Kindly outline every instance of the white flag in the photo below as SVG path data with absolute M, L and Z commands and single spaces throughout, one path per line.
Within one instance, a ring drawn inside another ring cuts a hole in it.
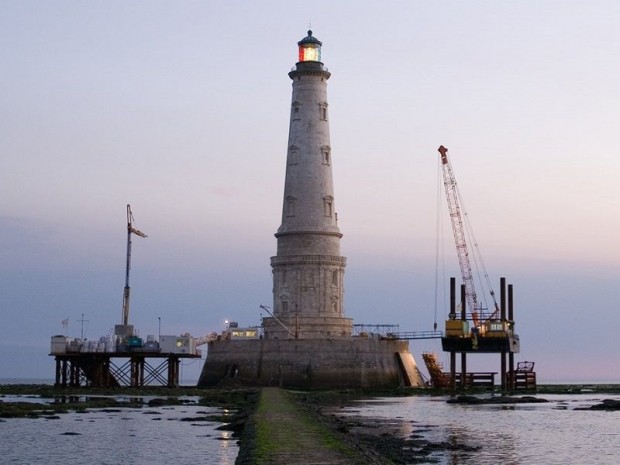
M 130 230 L 133 233 L 139 236 L 144 238 L 148 237 L 148 236 L 139 230 L 135 228 L 131 227 Z

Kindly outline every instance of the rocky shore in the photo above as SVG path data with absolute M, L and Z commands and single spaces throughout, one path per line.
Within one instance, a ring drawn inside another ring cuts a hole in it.
M 592 410 L 615 411 L 620 411 L 620 400 L 606 399 L 601 402 L 593 405 L 589 407 L 581 408 L 577 408 L 574 410 Z
M 222 423 L 219 429 L 231 430 L 240 447 L 236 465 L 255 465 L 262 462 L 256 460 L 272 445 L 265 444 L 265 425 L 282 420 L 276 416 L 263 416 L 261 425 L 256 413 L 260 403 L 260 389 L 149 388 L 135 389 L 91 389 L 87 388 L 57 389 L 51 386 L 29 385 L 1 385 L 0 390 L 0 419 L 17 417 L 50 418 L 67 412 L 87 409 L 156 408 L 165 405 L 180 405 L 190 402 L 205 406 L 220 407 L 227 410 L 225 414 L 210 416 L 207 420 Z M 452 451 L 476 452 L 479 446 L 463 442 L 435 442 L 428 439 L 434 425 L 421 425 L 414 420 L 392 419 L 376 419 L 343 412 L 343 407 L 350 407 L 355 401 L 377 396 L 404 395 L 429 395 L 429 391 L 401 392 L 365 392 L 349 390 L 304 392 L 282 391 L 287 401 L 293 404 L 302 423 L 317 435 L 323 445 L 317 446 L 339 451 L 339 461 L 334 463 L 349 464 L 362 463 L 370 465 L 433 463 L 437 456 Z M 488 394 L 481 395 L 464 395 L 451 397 L 448 402 L 473 404 L 484 403 L 524 403 L 545 402 L 545 399 L 535 396 L 493 396 Z M 540 387 L 538 391 L 547 394 L 578 394 L 587 393 L 620 394 L 620 385 L 586 386 L 582 385 Z M 620 400 L 608 400 L 578 410 L 620 410 Z M 36 397 L 44 402 L 8 401 L 6 396 Z M 273 405 L 266 410 L 275 411 Z M 283 463 L 305 463 L 292 461 Z
M 469 395 L 458 395 L 447 400 L 447 403 L 476 405 L 481 404 L 520 404 L 543 403 L 547 403 L 549 400 L 532 396 L 501 396 L 481 397 Z
M 240 431 L 244 422 L 234 417 L 238 414 L 243 417 L 256 401 L 258 389 L 224 389 L 210 390 L 194 388 L 162 388 L 158 387 L 136 388 L 93 389 L 89 388 L 72 388 L 58 389 L 48 385 L 0 385 L 0 419 L 5 418 L 39 418 L 75 411 L 81 412 L 87 409 L 110 409 L 156 407 L 190 404 L 221 408 L 231 412 L 212 420 L 231 424 L 231 429 Z M 19 400 L 7 401 L 7 396 L 19 396 Z
M 325 423 L 337 434 L 340 440 L 354 447 L 362 453 L 366 454 L 367 460 L 363 462 L 354 462 L 374 465 L 399 464 L 432 463 L 437 460 L 432 456 L 439 453 L 449 451 L 462 451 L 475 452 L 480 447 L 462 442 L 434 442 L 425 438 L 424 433 L 430 430 L 433 426 L 420 424 L 414 420 L 393 419 L 388 420 L 348 414 L 344 416 L 340 411 L 345 407 L 353 405 L 353 401 L 368 398 L 368 393 L 342 392 L 338 393 L 324 392 L 320 393 L 298 393 L 295 398 L 315 416 L 316 421 Z M 404 435 L 402 432 L 415 429 L 415 433 Z M 386 395 L 386 393 L 373 393 L 378 394 Z M 407 428 L 414 425 L 416 428 Z
M 424 434 L 433 430 L 434 425 L 423 425 L 414 420 L 392 419 L 378 419 L 341 413 L 343 408 L 353 405 L 353 401 L 366 399 L 370 397 L 403 395 L 403 393 L 370 392 L 350 391 L 335 391 L 295 392 L 290 393 L 294 400 L 311 415 L 314 421 L 326 425 L 333 433 L 337 440 L 352 447 L 365 458 L 363 462 L 353 462 L 373 465 L 431 463 L 438 460 L 437 456 L 452 452 L 476 452 L 481 446 L 462 441 L 438 442 L 427 439 L 433 435 Z M 482 404 L 523 404 L 548 403 L 546 399 L 532 395 L 519 396 L 491 395 L 485 393 L 481 395 L 463 395 L 451 397 L 445 401 L 451 403 Z M 551 385 L 543 388 L 546 394 L 578 394 L 587 393 L 620 394 L 620 386 L 616 385 Z M 237 465 L 252 465 L 252 442 L 254 436 L 251 427 L 241 435 L 241 450 Z M 605 400 L 599 404 L 595 404 L 584 410 L 620 410 L 620 400 Z M 416 390 L 412 395 L 429 395 L 427 391 Z M 416 431 L 410 434 L 403 434 L 404 431 Z

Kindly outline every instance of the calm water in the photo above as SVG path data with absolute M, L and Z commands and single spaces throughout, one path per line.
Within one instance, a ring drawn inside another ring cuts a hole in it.
M 237 441 L 231 438 L 231 432 L 216 430 L 220 423 L 208 421 L 180 421 L 181 418 L 196 417 L 221 413 L 219 409 L 193 405 L 162 407 L 124 408 L 116 412 L 106 412 L 99 409 L 90 410 L 85 413 L 75 413 L 59 414 L 60 419 L 8 419 L 0 422 L 0 464 L 58 464 L 139 465 L 144 464 L 154 465 L 178 463 L 196 463 L 212 465 L 233 465 L 238 453 Z M 38 401 L 35 397 L 21 400 Z M 8 401 L 18 400 L 13 395 Z
M 447 397 L 430 397 L 382 398 L 365 401 L 338 411 L 338 415 L 356 415 L 400 421 L 400 433 L 404 438 L 419 435 L 432 442 L 448 442 L 481 447 L 477 452 L 438 452 L 430 457 L 437 463 L 448 465 L 498 465 L 537 464 L 614 465 L 620 462 L 620 412 L 574 411 L 575 407 L 587 407 L 608 398 L 620 399 L 620 396 L 591 394 L 538 396 L 550 400 L 545 404 L 503 405 L 462 405 L 446 404 Z M 180 421 L 181 418 L 206 416 L 221 410 L 194 405 L 179 406 L 128 408 L 110 412 L 95 409 L 82 413 L 61 414 L 59 419 L 8 419 L 0 422 L 0 464 L 65 464 L 70 463 L 112 465 L 161 465 L 173 463 L 198 463 L 210 465 L 233 465 L 239 449 L 230 432 L 216 430 L 218 423 L 207 421 Z M 5 401 L 26 400 L 32 402 L 44 402 L 36 397 L 6 396 Z
M 614 465 L 620 463 L 620 411 L 611 412 L 597 411 L 574 411 L 575 407 L 586 407 L 597 404 L 605 398 L 620 399 L 620 396 L 578 394 L 580 395 L 551 395 L 539 396 L 551 402 L 543 404 L 500 405 L 466 405 L 446 404 L 447 397 L 427 397 L 385 398 L 361 402 L 359 406 L 347 408 L 339 413 L 379 418 L 402 420 L 401 435 L 406 438 L 416 433 L 433 442 L 449 442 L 481 447 L 479 451 L 473 452 L 454 451 L 438 453 L 431 457 L 441 464 L 457 465 L 498 465 L 537 464 Z

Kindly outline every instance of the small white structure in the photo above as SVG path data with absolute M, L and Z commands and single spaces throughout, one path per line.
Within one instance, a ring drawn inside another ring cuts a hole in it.
M 51 354 L 65 354 L 67 351 L 67 346 L 70 339 L 65 336 L 61 335 L 51 336 Z
M 188 335 L 179 336 L 169 335 L 162 335 L 159 342 L 162 354 L 163 353 L 196 354 L 196 349 L 194 339 L 192 336 Z

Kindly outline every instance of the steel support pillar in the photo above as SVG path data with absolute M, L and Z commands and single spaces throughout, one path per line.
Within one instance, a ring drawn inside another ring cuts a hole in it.
M 453 276 L 450 279 L 450 319 L 456 319 L 456 280 Z M 456 351 L 452 350 L 450 353 L 450 386 L 453 392 L 457 391 L 456 390 Z
M 168 357 L 168 387 L 179 387 L 179 368 L 180 362 L 179 358 L 172 355 Z
M 467 374 L 467 356 L 466 352 L 461 352 L 461 374 L 460 385 L 463 390 L 466 386 Z M 461 319 L 465 325 L 467 316 L 466 311 L 466 287 L 463 283 L 461 286 Z
M 506 278 L 501 276 L 500 281 L 500 318 L 502 323 L 506 322 Z M 506 358 L 507 352 L 503 349 L 500 354 L 501 370 L 500 368 L 501 390 L 503 393 L 507 393 L 507 369 Z
M 511 350 L 508 355 L 509 391 L 512 392 L 515 390 L 516 386 L 515 372 L 514 365 L 514 354 Z M 515 330 L 514 329 L 513 289 L 513 288 L 513 284 L 508 284 L 508 319 L 511 329 Z
M 131 358 L 130 367 L 131 372 L 130 379 L 130 385 L 133 387 L 140 387 L 144 386 L 144 366 L 145 362 L 144 357 L 140 356 L 135 356 Z

